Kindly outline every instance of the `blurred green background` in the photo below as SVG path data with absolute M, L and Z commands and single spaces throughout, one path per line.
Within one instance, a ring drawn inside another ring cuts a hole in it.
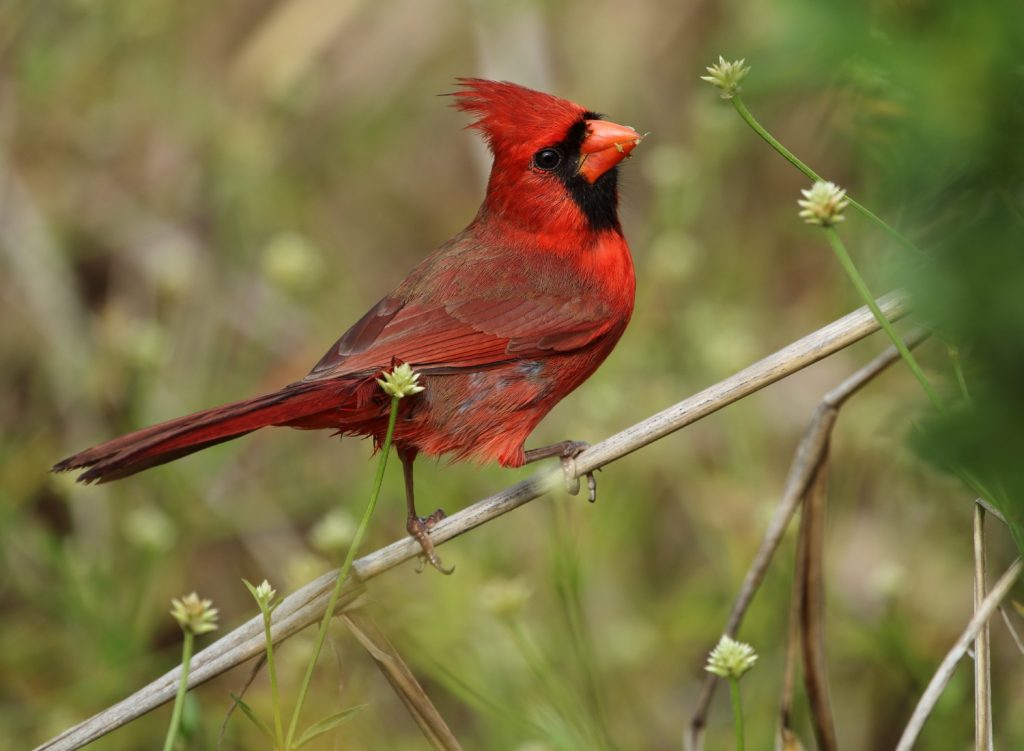
M 488 155 L 443 97 L 460 74 L 508 79 L 565 96 L 651 134 L 624 169 L 622 216 L 639 275 L 636 315 L 618 349 L 592 379 L 561 404 L 534 434 L 532 446 L 569 438 L 596 441 L 718 380 L 859 305 L 819 231 L 800 225 L 795 200 L 808 181 L 759 140 L 700 77 L 719 54 L 748 60 L 744 99 L 766 127 L 819 172 L 838 182 L 941 259 L 923 266 L 854 214 L 839 229 L 875 291 L 916 283 L 929 322 L 961 345 L 986 423 L 962 416 L 930 421 L 917 383 L 898 365 L 849 403 L 835 432 L 827 539 L 828 657 L 840 740 L 845 749 L 891 748 L 933 669 L 971 615 L 971 495 L 933 463 L 987 459 L 1008 488 L 1020 487 L 1023 268 L 1021 263 L 1022 45 L 1018 4 L 888 0 L 834 3 L 753 0 L 662 2 L 254 0 L 214 3 L 5 0 L 0 6 L 0 734 L 8 748 L 33 746 L 125 696 L 178 662 L 180 632 L 167 614 L 170 598 L 195 589 L 218 605 L 225 630 L 256 613 L 241 577 L 289 592 L 338 562 L 367 496 L 374 467 L 367 442 L 271 429 L 112 485 L 85 488 L 46 473 L 53 461 L 126 430 L 277 387 L 303 375 L 343 330 L 476 212 L 485 181 Z M 560 493 L 540 500 L 441 549 L 454 577 L 402 567 L 373 582 L 368 608 L 416 672 L 466 749 L 678 748 L 712 647 L 781 489 L 795 446 L 820 395 L 886 345 L 878 335 L 605 469 L 596 506 Z M 315 748 L 424 749 L 423 738 L 366 654 L 339 623 L 316 677 L 307 719 L 365 702 L 368 708 Z M 794 540 L 788 536 L 740 635 L 762 654 L 745 687 L 749 748 L 771 748 L 780 687 Z M 417 479 L 423 506 L 458 509 L 527 473 L 420 461 Z M 1004 628 L 994 627 L 995 739 L 1005 748 L 1024 746 L 1024 670 Z M 920 748 L 972 748 L 972 676 L 961 667 L 925 729 Z M 187 712 L 191 749 L 210 748 L 245 667 L 197 690 Z M 398 464 L 391 465 L 367 550 L 402 535 L 404 510 Z M 170 715 L 164 707 L 93 745 L 97 749 L 154 748 Z M 286 698 L 294 697 L 311 636 L 304 633 L 278 650 Z M 727 696 L 719 691 L 710 720 L 708 748 L 732 747 Z M 930 375 L 945 385 L 951 373 L 944 346 L 930 341 L 919 354 Z M 236 715 L 225 748 L 263 748 L 253 727 Z M 1002 527 L 993 523 L 991 569 L 1001 571 L 1015 553 Z M 262 675 L 246 697 L 267 718 L 270 694 Z M 796 719 L 806 744 L 813 745 L 802 698 Z

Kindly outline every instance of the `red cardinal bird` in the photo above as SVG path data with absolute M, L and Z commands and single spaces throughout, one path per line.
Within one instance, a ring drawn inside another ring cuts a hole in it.
M 460 78 L 453 105 L 478 117 L 471 126 L 482 133 L 495 157 L 484 201 L 470 225 L 421 262 L 393 292 L 386 296 L 349 329 L 304 378 L 273 393 L 184 416 L 116 438 L 59 462 L 55 472 L 84 468 L 80 482 L 115 480 L 267 426 L 333 430 L 344 435 L 372 436 L 379 446 L 386 431 L 390 401 L 375 381 L 397 362 L 408 363 L 421 374 L 425 392 L 403 399 L 393 441 L 403 465 L 407 496 L 409 533 L 418 540 L 431 563 L 441 569 L 428 532 L 443 512 L 424 519 L 415 512 L 412 467 L 415 456 L 451 454 L 454 459 L 497 460 L 502 466 L 517 467 L 540 458 L 576 455 L 583 445 L 572 441 L 524 452 L 525 439 L 552 407 L 589 377 L 613 349 L 629 321 L 634 303 L 635 282 L 632 259 L 617 216 L 617 166 L 642 139 L 635 130 L 609 122 L 573 102 L 506 82 Z

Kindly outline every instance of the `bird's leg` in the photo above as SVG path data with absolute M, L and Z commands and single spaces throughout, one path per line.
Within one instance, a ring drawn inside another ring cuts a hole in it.
M 422 549 L 422 557 L 440 572 L 447 575 L 453 573 L 454 568 L 445 568 L 435 550 L 429 534 L 429 530 L 446 516 L 445 512 L 440 508 L 425 518 L 417 514 L 415 507 L 413 477 L 413 462 L 416 455 L 403 452 L 398 452 L 402 462 L 408 512 L 406 528 L 409 534 L 418 541 Z
M 573 495 L 579 494 L 580 482 L 574 459 L 591 445 L 582 441 L 565 440 L 558 443 L 543 447 L 526 451 L 524 465 L 543 459 L 558 456 L 561 461 L 568 492 Z M 596 481 L 593 471 L 585 473 L 588 489 L 588 500 L 592 503 L 596 501 Z

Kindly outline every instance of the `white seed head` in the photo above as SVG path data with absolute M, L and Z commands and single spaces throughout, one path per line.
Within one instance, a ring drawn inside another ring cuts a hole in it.
M 276 589 L 275 591 L 266 579 L 255 588 L 256 595 L 259 600 L 268 604 L 273 601 L 273 600 L 276 595 Z
M 796 201 L 801 209 L 798 215 L 807 223 L 827 227 L 844 220 L 842 212 L 849 204 L 849 200 L 845 198 L 847 192 L 831 182 L 818 181 L 809 189 L 800 190 L 805 199 Z
M 376 380 L 382 389 L 390 396 L 400 399 L 423 391 L 426 388 L 418 384 L 419 373 L 415 372 L 408 363 L 404 363 L 383 374 L 383 378 Z
M 724 99 L 732 99 L 740 90 L 740 83 L 749 72 L 750 68 L 744 65 L 745 59 L 730 62 L 725 60 L 723 56 L 719 56 L 719 62 L 706 68 L 709 74 L 708 76 L 702 76 L 701 79 L 714 85 L 721 90 L 720 96 Z
M 259 606 L 261 611 L 265 614 L 273 612 L 280 603 L 275 601 L 277 592 L 265 578 L 260 585 L 254 585 L 244 578 L 242 581 Z
M 213 631 L 217 629 L 218 610 L 212 607 L 212 601 L 208 599 L 202 599 L 194 592 L 193 592 L 183 597 L 172 599 L 172 609 L 170 613 L 179 624 L 184 631 L 199 635 Z
M 709 655 L 706 670 L 722 677 L 727 678 L 739 679 L 754 665 L 759 657 L 750 645 L 736 641 L 723 634 L 719 642 Z

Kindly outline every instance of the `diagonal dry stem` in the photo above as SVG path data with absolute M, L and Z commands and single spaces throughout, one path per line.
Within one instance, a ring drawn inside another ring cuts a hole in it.
M 1012 587 L 1024 568 L 1024 559 L 1018 558 L 1000 578 L 980 604 L 961 635 L 942 661 L 918 703 L 896 747 L 896 751 L 911 751 L 924 724 L 940 697 L 959 663 L 982 628 L 988 621 Z
M 245 695 L 266 663 L 266 652 L 257 658 L 251 667 L 248 675 L 242 686 L 234 695 L 240 699 L 244 699 Z M 223 748 L 225 738 L 228 726 L 235 711 L 239 706 L 237 701 L 231 701 L 225 713 L 218 735 L 216 747 L 218 751 Z
M 353 610 L 343 615 L 347 627 L 375 661 L 381 671 L 404 704 L 432 747 L 440 751 L 461 751 L 462 747 L 437 709 L 398 652 L 369 615 L 360 610 Z
M 999 612 L 1010 635 L 1012 640 L 1019 651 L 1024 655 L 1024 642 L 1015 627 L 1005 607 L 1001 605 L 999 608 Z
M 867 307 L 862 307 L 683 401 L 592 446 L 576 458 L 577 476 L 582 476 L 666 436 L 738 400 L 840 350 L 878 330 L 878 324 Z M 39 746 L 36 751 L 73 751 L 172 699 L 179 673 L 177 667 L 130 696 Z M 564 476 L 560 465 L 538 473 L 439 522 L 430 533 L 436 546 L 509 512 L 563 484 Z M 194 656 L 188 684 L 193 688 L 261 653 L 265 647 L 262 617 L 257 615 Z M 275 611 L 273 638 L 276 644 L 322 617 L 338 572 L 332 570 L 286 597 Z M 339 607 L 352 603 L 359 584 L 420 555 L 419 543 L 407 536 L 358 560 L 353 565 L 353 575 L 342 591 Z M 879 299 L 879 305 L 890 320 L 896 320 L 910 311 L 906 294 L 895 291 Z

